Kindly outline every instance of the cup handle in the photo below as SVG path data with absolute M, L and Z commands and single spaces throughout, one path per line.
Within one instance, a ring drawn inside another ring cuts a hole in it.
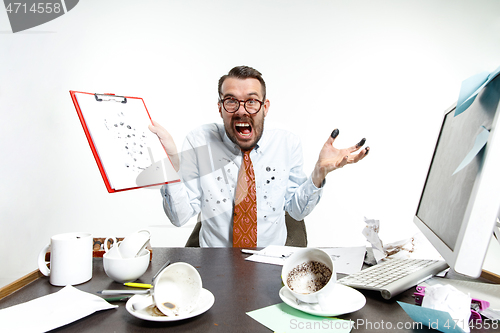
M 108 240 L 112 240 L 113 242 L 113 246 L 117 245 L 117 243 L 118 243 L 116 238 L 114 237 L 107 237 L 105 240 L 103 245 L 105 253 L 109 252 L 107 251 L 112 247 L 108 248 Z
M 38 259 L 38 266 L 39 270 L 42 274 L 46 276 L 50 276 L 50 270 L 47 266 L 47 263 L 49 263 L 45 261 L 45 257 L 48 250 L 50 246 L 50 244 L 47 244 L 41 251 L 39 254 Z
M 140 230 L 136 233 L 140 234 L 143 233 L 143 234 L 147 234 L 148 235 L 148 239 L 151 239 L 151 232 L 150 234 L 149 230 L 145 229 L 144 230 Z

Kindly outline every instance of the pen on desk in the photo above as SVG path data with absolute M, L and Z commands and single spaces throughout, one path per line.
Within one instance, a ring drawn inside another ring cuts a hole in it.
M 132 296 L 123 296 L 119 297 L 112 297 L 102 298 L 105 300 L 109 302 L 127 301 L 129 301 L 127 300 L 131 298 L 131 297 Z
M 241 251 L 242 253 L 259 255 L 262 256 L 278 258 L 286 258 L 290 255 L 286 255 L 282 254 L 283 255 L 275 254 L 267 254 L 267 253 L 256 250 L 245 249 L 241 249 Z
M 149 289 L 147 290 L 106 290 L 98 291 L 97 293 L 104 295 L 126 295 L 133 294 L 131 295 L 140 294 L 147 294 L 150 292 Z
M 149 289 L 153 287 L 151 284 L 142 283 L 138 283 L 128 282 L 123 284 L 125 285 L 125 286 L 137 288 L 142 288 Z

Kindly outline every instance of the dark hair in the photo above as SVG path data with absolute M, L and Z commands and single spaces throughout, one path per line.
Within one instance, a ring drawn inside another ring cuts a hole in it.
M 258 80 L 261 84 L 263 96 L 264 101 L 265 100 L 266 92 L 266 85 L 261 73 L 255 69 L 247 66 L 238 66 L 231 69 L 228 74 L 223 76 L 219 79 L 218 88 L 218 93 L 220 97 L 222 94 L 221 88 L 223 83 L 226 79 L 231 77 L 241 79 L 253 78 Z

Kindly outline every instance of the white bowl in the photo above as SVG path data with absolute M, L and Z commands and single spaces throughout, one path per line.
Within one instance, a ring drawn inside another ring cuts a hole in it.
M 335 285 L 336 279 L 336 274 L 333 261 L 330 256 L 325 251 L 314 248 L 306 248 L 295 251 L 285 262 L 282 269 L 282 281 L 287 290 L 300 301 L 308 303 L 316 303 L 320 301 L 330 293 Z M 287 282 L 290 272 L 301 265 L 312 261 L 315 261 L 323 264 L 331 270 L 331 275 L 329 280 L 321 289 L 314 291 L 308 291 L 305 286 L 310 287 L 309 280 L 317 278 L 311 274 L 300 274 L 296 275 L 295 283 L 296 288 L 294 291 Z
M 178 315 L 184 315 L 191 312 L 195 307 L 199 298 L 202 287 L 202 280 L 197 270 L 189 264 L 181 262 L 177 262 L 168 266 L 158 274 L 154 282 L 154 297 L 155 303 L 158 309 L 167 316 Z
M 142 251 L 140 256 L 135 257 L 131 258 L 120 258 L 110 257 L 108 252 L 103 255 L 103 264 L 106 275 L 115 281 L 121 283 L 135 281 L 145 273 L 149 265 L 150 259 L 150 254 L 149 250 Z

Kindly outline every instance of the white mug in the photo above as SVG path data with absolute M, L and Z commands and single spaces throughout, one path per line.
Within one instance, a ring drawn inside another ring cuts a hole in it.
M 51 242 L 42 249 L 38 257 L 38 264 L 40 272 L 46 276 L 50 276 L 50 284 L 57 286 L 76 285 L 90 280 L 92 276 L 92 264 L 93 238 L 90 233 L 83 233 L 75 232 L 55 235 L 51 237 Z M 50 247 L 50 270 L 45 260 L 45 256 Z

